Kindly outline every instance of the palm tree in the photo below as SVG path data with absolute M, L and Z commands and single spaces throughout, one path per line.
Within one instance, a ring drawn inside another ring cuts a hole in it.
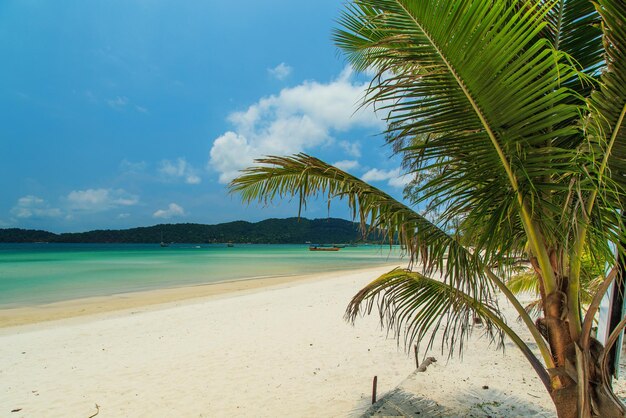
M 618 275 L 612 241 L 623 254 L 624 230 L 622 215 L 626 201 L 626 126 L 626 3 L 622 0 L 354 0 L 346 6 L 334 38 L 355 70 L 376 72 L 364 101 L 387 115 L 387 142 L 402 158 L 404 168 L 415 176 L 406 205 L 359 179 L 310 156 L 268 157 L 246 170 L 230 185 L 247 203 L 297 195 L 303 207 L 311 195 L 344 198 L 362 224 L 385 230 L 391 239 L 396 239 L 411 253 L 411 268 L 389 272 L 363 288 L 348 305 L 346 317 L 353 319 L 377 306 L 386 324 L 408 343 L 417 342 L 431 346 L 438 334 L 453 350 L 461 349 L 476 316 L 481 318 L 490 336 L 500 342 L 507 336 L 520 348 L 551 395 L 559 417 L 625 416 L 626 410 L 612 391 L 606 354 L 626 322 L 622 321 L 604 347 L 591 336 L 593 320 L 603 294 Z M 527 256 L 537 276 L 543 309 L 541 318 L 535 324 L 505 284 L 512 256 Z M 596 263 L 613 265 L 585 312 L 580 308 L 581 258 L 588 253 Z M 514 305 L 538 347 L 536 355 L 501 317 L 493 293 L 500 292 Z M 411 209 L 427 201 L 441 215 L 435 222 Z M 472 247 L 467 247 L 455 225 L 463 224 L 463 235 L 472 237 Z

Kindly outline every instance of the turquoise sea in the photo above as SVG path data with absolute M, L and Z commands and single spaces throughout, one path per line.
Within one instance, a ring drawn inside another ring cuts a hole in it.
M 0 308 L 20 307 L 93 296 L 103 296 L 121 293 L 263 277 L 295 275 L 371 267 L 388 263 L 406 264 L 398 249 L 391 249 L 387 246 L 370 246 L 346 247 L 337 252 L 310 252 L 307 245 L 236 245 L 230 248 L 223 244 L 174 244 L 164 248 L 154 244 L 45 244 L 0 244 Z

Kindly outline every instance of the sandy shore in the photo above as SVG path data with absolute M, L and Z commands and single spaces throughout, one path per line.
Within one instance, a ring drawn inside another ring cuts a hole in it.
M 378 327 L 376 317 L 365 318 L 353 327 L 342 320 L 343 311 L 350 297 L 363 285 L 389 268 L 377 268 L 366 271 L 336 273 L 259 288 L 163 304 L 0 329 L 0 416 L 21 417 L 88 417 L 100 410 L 98 417 L 143 416 L 147 417 L 314 416 L 348 416 L 368 407 L 373 376 L 378 375 L 379 391 L 384 392 L 396 386 L 412 371 L 414 362 Z
M 83 316 L 121 311 L 137 308 L 144 310 L 154 308 L 162 308 L 166 304 L 175 304 L 179 302 L 236 293 L 241 294 L 253 292 L 268 288 L 294 284 L 298 282 L 315 281 L 322 279 L 336 277 L 338 273 L 334 272 L 313 275 L 277 276 L 220 282 L 182 287 L 153 290 L 94 297 L 16 308 L 0 309 L 0 328 L 8 327 Z M 386 270 L 392 269 L 396 265 L 385 266 Z
M 511 339 L 505 339 L 504 352 L 495 348 L 487 338 L 482 338 L 484 330 L 478 325 L 465 346 L 462 359 L 458 356 L 448 359 L 446 350 L 443 355 L 439 347 L 431 351 L 426 355 L 433 356 L 438 360 L 421 373 L 415 372 L 399 385 L 399 391 L 418 399 L 415 403 L 421 407 L 432 405 L 432 414 L 426 416 L 441 417 L 556 417 L 556 412 L 550 397 L 528 362 Z M 499 305 L 510 326 L 540 357 L 535 343 L 523 324 L 517 320 L 517 315 L 514 309 L 504 298 L 500 296 Z M 530 302 L 532 298 L 521 296 L 522 305 Z
M 189 288 L 74 302 L 38 309 L 56 313 L 71 318 L 0 328 L 0 417 L 88 417 L 98 412 L 98 417 L 277 417 L 334 417 L 357 416 L 370 406 L 372 377 L 377 375 L 379 397 L 397 386 L 414 396 L 431 400 L 451 411 L 450 416 L 555 416 L 549 398 L 528 364 L 515 347 L 509 343 L 505 354 L 496 351 L 475 334 L 466 348 L 463 362 L 456 358 L 449 361 L 436 349 L 431 354 L 439 360 L 422 373 L 414 373 L 416 361 L 381 330 L 376 316 L 361 318 L 354 327 L 343 321 L 343 312 L 347 303 L 356 291 L 390 267 L 381 267 L 367 270 L 325 274 L 285 281 L 260 283 L 242 282 L 224 287 L 199 287 L 202 294 L 190 300 Z M 514 317 L 508 321 L 527 339 Z M 37 314 L 32 313 L 29 322 L 37 321 Z

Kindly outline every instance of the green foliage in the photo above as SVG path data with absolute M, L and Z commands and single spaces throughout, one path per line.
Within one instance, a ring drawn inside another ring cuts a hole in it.
M 382 323 L 390 328 L 395 329 L 397 338 L 404 337 L 407 346 L 415 340 L 418 344 L 425 340 L 428 350 L 432 346 L 440 326 L 445 323 L 442 339 L 444 343 L 449 340 L 455 345 L 455 339 L 459 340 L 459 349 L 462 349 L 462 343 L 465 335 L 472 330 L 465 325 L 480 317 L 486 332 L 500 347 L 503 343 L 504 333 L 501 328 L 503 320 L 498 311 L 495 301 L 479 301 L 447 284 L 410 270 L 397 269 L 379 277 L 364 288 L 353 298 L 346 311 L 346 318 L 353 320 L 361 314 L 371 312 L 374 306 L 378 307 Z
M 375 72 L 363 104 L 374 106 L 387 120 L 386 142 L 402 159 L 402 166 L 415 178 L 407 192 L 408 206 L 350 175 L 307 155 L 263 158 L 232 182 L 231 190 L 241 193 L 245 202 L 298 196 L 303 207 L 311 195 L 345 198 L 355 217 L 396 237 L 412 256 L 411 271 L 393 272 L 371 283 L 353 299 L 348 309 L 350 318 L 377 305 L 386 324 L 400 336 L 405 329 L 407 341 L 431 341 L 441 324 L 444 345 L 459 350 L 472 325 L 468 311 L 479 316 L 491 313 L 489 325 L 500 329 L 518 344 L 550 392 L 562 387 L 559 373 L 577 384 L 578 409 L 582 415 L 590 415 L 590 390 L 611 397 L 604 370 L 592 372 L 603 377 L 592 380 L 589 375 L 594 359 L 590 350 L 590 325 L 601 295 L 595 295 L 582 325 L 581 303 L 587 300 L 596 276 L 604 290 L 615 275 L 604 276 L 598 266 L 615 265 L 615 254 L 609 242 L 626 243 L 626 229 L 622 219 L 626 204 L 626 3 L 622 0 L 525 0 L 354 0 L 347 5 L 333 38 L 355 70 Z M 511 276 L 516 258 L 523 254 L 531 261 L 538 279 L 513 282 L 521 290 L 540 284 L 547 317 L 541 332 L 502 280 Z M 545 368 L 520 338 L 498 319 L 490 289 L 496 285 L 515 307 L 531 333 L 543 357 Z M 428 204 L 429 214 L 418 214 L 412 207 Z M 608 402 L 593 404 L 601 410 Z
M 31 230 L 15 228 L 9 228 L 5 229 L 0 229 L 0 242 L 22 243 L 45 242 L 50 242 L 56 239 L 57 235 L 48 231 L 36 230 Z
M 308 241 L 318 243 L 348 243 L 365 241 L 378 242 L 381 238 L 371 234 L 366 240 L 354 222 L 333 218 L 311 220 L 304 218 L 289 218 L 287 219 L 269 219 L 255 223 L 240 221 L 212 225 L 194 224 L 166 224 L 122 230 L 98 230 L 80 233 L 71 233 L 55 234 L 44 231 L 33 231 L 17 229 L 0 229 L 0 242 L 47 242 L 70 243 L 158 243 L 162 241 L 184 243 L 208 243 L 219 242 L 252 243 L 304 243 Z
M 584 309 L 591 303 L 594 296 L 605 278 L 605 274 L 604 267 L 597 262 L 590 254 L 585 253 L 581 259 L 581 276 L 580 301 Z M 536 273 L 527 268 L 511 276 L 506 283 L 508 288 L 515 294 L 529 293 L 534 295 L 537 299 L 529 303 L 526 307 L 526 311 L 535 316 L 540 316 L 543 312 L 543 305 L 540 293 L 539 279 Z

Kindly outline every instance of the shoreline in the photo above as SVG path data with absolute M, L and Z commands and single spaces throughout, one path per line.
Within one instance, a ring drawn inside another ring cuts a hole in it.
M 364 286 L 399 264 L 390 265 L 307 275 L 258 279 L 120 295 L 95 301 L 83 299 L 61 304 L 67 318 L 0 329 L 0 415 L 20 417 L 41 416 L 89 416 L 99 411 L 101 416 L 186 416 L 209 417 L 251 416 L 259 417 L 298 416 L 360 417 L 371 405 L 373 377 L 377 376 L 379 400 L 388 393 L 396 393 L 390 404 L 425 415 L 448 417 L 475 416 L 555 417 L 550 397 L 520 351 L 507 338 L 504 351 L 496 350 L 478 326 L 465 345 L 463 356 L 448 358 L 438 344 L 421 355 L 436 357 L 424 372 L 416 372 L 415 354 L 381 327 L 378 312 L 358 318 L 354 324 L 345 322 L 344 311 L 349 300 Z M 516 311 L 500 296 L 502 313 L 520 337 L 531 344 L 529 332 L 516 319 Z M 624 393 L 624 381 L 617 381 L 619 395 Z
M 19 307 L 0 308 L 0 330 L 13 327 L 46 323 L 51 321 L 66 320 L 87 316 L 108 314 L 123 313 L 130 310 L 137 310 L 144 311 L 195 300 L 200 301 L 209 299 L 256 292 L 271 288 L 279 288 L 302 282 L 324 280 L 343 274 L 365 273 L 372 270 L 378 270 L 384 268 L 392 269 L 399 266 L 398 262 L 360 269 L 339 270 L 302 274 L 244 278 L 240 279 L 157 289 L 118 293 L 110 295 L 86 297 L 42 304 L 38 304 Z
M 18 417 L 43 416 L 90 416 L 97 412 L 102 416 L 181 416 L 214 417 L 241 416 L 359 416 L 371 403 L 372 378 L 378 375 L 378 390 L 381 395 L 397 386 L 415 367 L 414 361 L 380 325 L 378 315 L 364 316 L 351 325 L 343 317 L 346 304 L 365 285 L 389 270 L 390 266 L 311 275 L 270 281 L 247 281 L 255 286 L 207 296 L 105 313 L 0 329 L 0 414 Z

